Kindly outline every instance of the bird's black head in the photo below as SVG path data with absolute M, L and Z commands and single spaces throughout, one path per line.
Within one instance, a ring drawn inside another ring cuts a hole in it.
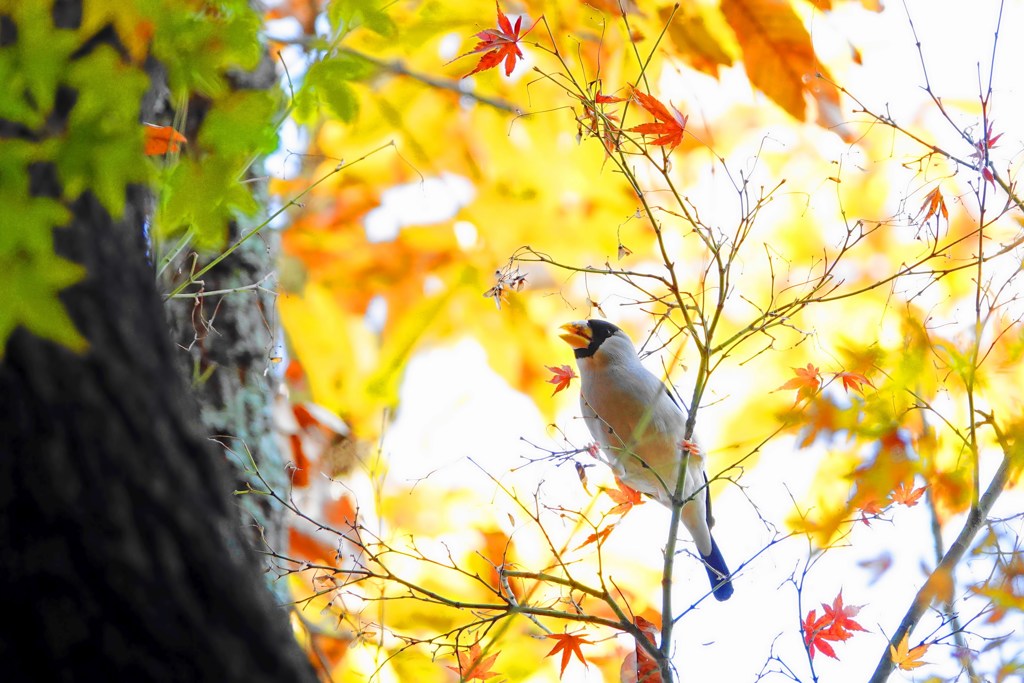
M 617 326 L 604 320 L 595 319 L 591 319 L 585 322 L 590 329 L 590 342 L 588 346 L 581 348 L 576 348 L 574 352 L 575 358 L 581 358 L 592 357 L 604 341 L 616 333 L 621 333 L 621 329 Z

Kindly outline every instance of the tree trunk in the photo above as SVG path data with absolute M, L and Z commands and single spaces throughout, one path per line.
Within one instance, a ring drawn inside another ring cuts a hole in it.
M 115 225 L 90 194 L 75 202 L 73 224 L 56 232 L 57 252 L 86 266 L 88 279 L 67 290 L 62 300 L 91 347 L 83 356 L 19 330 L 11 337 L 0 371 L 0 415 L 4 443 L 0 457 L 0 575 L 6 605 L 0 629 L 0 655 L 6 680 L 182 680 L 293 681 L 314 679 L 290 633 L 284 616 L 261 585 L 255 559 L 239 540 L 223 460 L 203 434 L 196 410 L 179 376 L 145 250 L 138 210 L 131 219 Z M 34 187 L 52 195 L 53 170 L 45 166 L 34 168 Z

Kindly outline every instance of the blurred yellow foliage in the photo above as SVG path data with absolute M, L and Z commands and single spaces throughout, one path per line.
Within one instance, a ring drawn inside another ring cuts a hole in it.
M 279 304 L 292 355 L 305 367 L 312 399 L 342 416 L 364 442 L 380 438 L 383 412 L 398 406 L 404 369 L 419 350 L 469 337 L 483 346 L 490 366 L 552 419 L 572 399 L 552 398 L 545 366 L 565 363 L 569 355 L 552 333 L 557 324 L 605 310 L 661 361 L 688 401 L 695 382 L 702 393 L 700 433 L 713 447 L 708 472 L 733 477 L 765 455 L 765 445 L 783 433 L 807 453 L 771 453 L 774 468 L 809 470 L 807 490 L 796 491 L 788 527 L 824 549 L 889 509 L 892 492 L 926 485 L 928 508 L 941 526 L 978 499 L 977 459 L 999 459 L 1001 445 L 970 411 L 990 411 L 1012 433 L 1024 398 L 1020 307 L 1011 285 L 1020 261 L 978 264 L 978 249 L 1018 240 L 1020 223 L 996 217 L 979 241 L 977 215 L 964 207 L 983 176 L 946 157 L 862 113 L 826 80 L 856 76 L 861 53 L 823 66 L 814 52 L 803 15 L 787 3 L 740 0 L 725 3 L 631 4 L 525 0 L 499 6 L 510 19 L 537 24 L 520 46 L 526 55 L 509 78 L 492 69 L 461 80 L 478 62 L 473 35 L 493 27 L 494 3 L 430 1 L 386 5 L 388 24 L 364 7 L 365 23 L 333 24 L 325 51 L 308 59 L 357 54 L 374 64 L 371 74 L 352 79 L 358 114 L 341 124 L 322 102 L 322 116 L 305 121 L 310 142 L 300 176 L 273 185 L 283 201 L 335 170 L 340 159 L 360 159 L 304 197 L 282 237 L 289 273 Z M 542 549 L 547 540 L 508 530 L 479 491 L 446 493 L 424 485 L 380 493 L 373 512 L 390 544 L 415 537 L 416 550 L 395 556 L 396 571 L 438 592 L 450 589 L 470 602 L 488 600 L 501 563 L 559 563 Z M 672 151 L 622 130 L 649 121 L 629 89 L 639 88 L 691 117 L 683 141 Z M 436 657 L 454 661 L 451 651 L 429 639 L 429 632 L 463 635 L 451 607 L 427 601 L 389 613 L 389 628 L 416 632 Z M 387 658 L 376 675 L 421 680 L 443 680 L 421 650 L 397 656 L 408 643 L 380 635 Z M 503 638 L 497 667 L 509 681 L 527 678 L 545 646 L 524 638 Z M 799 395 L 778 389 L 810 363 L 825 381 Z M 736 64 L 743 64 L 763 96 L 751 104 L 751 86 L 709 85 L 708 75 L 733 79 Z M 630 596 L 649 614 L 659 577 L 639 575 Z M 574 527 L 566 553 L 600 530 Z M 932 577 L 937 597 L 951 597 L 953 577 Z M 602 570 L 581 560 L 580 576 L 600 582 Z M 949 211 L 922 211 L 939 190 Z M 864 376 L 865 382 L 845 389 L 836 372 Z M 846 3 L 813 3 L 821 11 L 857 9 Z M 591 661 L 622 651 L 612 640 Z M 602 666 L 609 681 L 617 675 L 614 656 Z M 565 596 L 553 591 L 544 598 L 565 609 Z M 515 591 L 545 590 L 524 581 Z M 597 93 L 623 101 L 595 101 Z

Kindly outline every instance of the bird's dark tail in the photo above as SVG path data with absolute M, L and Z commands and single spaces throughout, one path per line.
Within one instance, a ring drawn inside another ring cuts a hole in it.
M 721 601 L 729 599 L 734 591 L 731 581 L 731 574 L 716 542 L 711 538 L 712 547 L 710 553 L 702 556 L 715 599 Z

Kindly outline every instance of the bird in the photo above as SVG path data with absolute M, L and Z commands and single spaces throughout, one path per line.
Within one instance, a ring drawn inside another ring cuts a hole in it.
M 583 418 L 603 454 L 603 460 L 626 485 L 651 497 L 671 510 L 673 494 L 685 450 L 688 454 L 682 500 L 681 520 L 695 543 L 707 573 L 714 597 L 721 602 L 733 595 L 731 573 L 711 532 L 713 521 L 703 455 L 694 442 L 685 440 L 686 413 L 667 386 L 642 365 L 633 342 L 621 328 L 605 320 L 591 319 L 567 323 L 561 326 L 559 337 L 573 348 L 581 381 L 580 404 Z

